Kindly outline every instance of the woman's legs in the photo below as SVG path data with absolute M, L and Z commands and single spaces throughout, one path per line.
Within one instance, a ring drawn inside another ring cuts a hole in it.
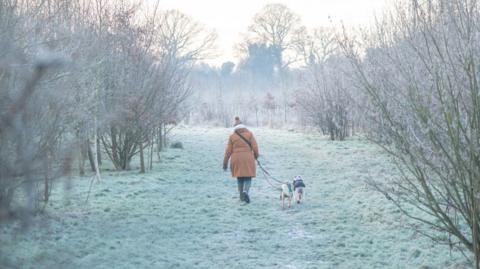
M 251 184 L 251 177 L 238 177 L 237 179 L 237 183 L 238 189 L 240 196 L 240 200 L 249 202 L 249 199 L 248 194 Z
M 237 179 L 237 183 L 238 191 L 240 196 L 240 200 L 243 201 L 243 197 L 244 183 L 244 179 L 240 177 L 238 178 Z
M 249 192 L 249 190 L 251 186 L 251 179 L 252 181 L 251 177 L 247 177 L 249 178 L 245 178 L 244 181 L 244 187 L 243 191 L 248 194 Z

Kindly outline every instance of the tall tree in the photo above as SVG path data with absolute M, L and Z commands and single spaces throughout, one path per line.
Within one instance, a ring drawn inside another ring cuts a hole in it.
M 299 60 L 299 54 L 297 48 L 299 43 L 303 39 L 305 32 L 305 27 L 302 26 L 300 17 L 283 4 L 268 4 L 258 13 L 254 17 L 253 22 L 249 27 L 249 39 L 251 39 L 252 43 L 262 43 L 279 51 L 279 53 L 274 55 L 276 67 L 281 72 L 287 68 L 293 63 Z
M 276 60 L 280 51 L 274 47 L 263 44 L 256 43 L 248 45 L 248 53 L 245 59 L 241 62 L 239 66 L 240 70 L 246 71 L 257 76 L 265 79 L 269 79 L 273 78 L 274 73 L 276 65 Z

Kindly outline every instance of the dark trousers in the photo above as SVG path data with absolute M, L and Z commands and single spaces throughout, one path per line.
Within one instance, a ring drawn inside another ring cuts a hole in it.
M 238 177 L 237 180 L 238 189 L 241 199 L 243 196 L 242 197 L 243 193 L 244 192 L 248 194 L 251 184 L 252 177 Z

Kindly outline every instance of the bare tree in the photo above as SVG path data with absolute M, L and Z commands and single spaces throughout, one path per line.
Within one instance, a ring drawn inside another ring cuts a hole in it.
M 156 42 L 159 50 L 158 54 L 182 65 L 190 65 L 190 66 L 198 61 L 213 56 L 214 52 L 215 43 L 217 36 L 216 32 L 208 29 L 203 25 L 177 10 L 168 10 L 161 13 L 158 25 L 156 29 L 157 38 Z
M 479 178 L 480 172 L 479 157 L 480 140 L 479 127 L 480 111 L 478 77 L 480 15 L 478 1 L 458 1 L 431 0 L 427 1 L 411 1 L 407 7 L 398 6 L 393 13 L 377 25 L 374 33 L 357 39 L 343 35 L 341 44 L 343 49 L 354 65 L 356 79 L 367 94 L 372 105 L 372 110 L 366 112 L 374 129 L 369 136 L 394 157 L 403 176 L 388 182 L 373 182 L 373 186 L 382 192 L 406 215 L 424 224 L 427 228 L 418 230 L 439 243 L 447 244 L 451 247 L 474 254 L 474 262 L 478 268 L 480 248 L 478 214 Z M 366 54 L 358 47 L 358 42 L 368 48 Z
M 316 28 L 312 34 L 306 37 L 299 47 L 302 52 L 306 65 L 306 71 L 304 75 L 305 83 L 302 90 L 298 91 L 296 101 L 297 99 L 298 109 L 302 111 L 302 114 L 310 124 L 319 128 L 324 134 L 329 135 L 331 140 L 343 140 L 352 133 L 353 123 L 353 112 L 356 108 L 353 104 L 354 86 L 351 82 L 349 76 L 350 70 L 348 70 L 350 65 L 348 61 L 341 53 L 338 49 L 335 33 L 332 29 L 326 28 Z
M 253 23 L 248 27 L 250 36 L 248 39 L 252 39 L 252 41 L 271 46 L 279 52 L 275 54 L 276 64 L 279 72 L 283 72 L 288 67 L 299 59 L 299 54 L 297 48 L 303 37 L 305 31 L 305 27 L 301 25 L 301 20 L 299 16 L 291 11 L 288 7 L 282 4 L 268 4 L 258 13 L 254 16 Z
M 69 172 L 74 155 L 79 156 L 80 172 L 87 158 L 96 178 L 100 179 L 101 152 L 104 152 L 118 169 L 127 169 L 133 157 L 140 155 L 141 171 L 146 169 L 145 151 L 149 151 L 151 168 L 153 147 L 159 126 L 163 127 L 161 133 L 163 140 L 174 122 L 182 116 L 180 110 L 190 93 L 189 70 L 195 61 L 207 55 L 215 36 L 212 32 L 202 31 L 202 26 L 183 14 L 173 12 L 161 13 L 154 10 L 141 19 L 142 6 L 127 1 L 89 0 L 15 1 L 0 1 L 0 162 L 0 219 L 24 212 L 31 212 L 47 202 L 55 180 Z M 16 194 L 22 187 L 26 190 L 26 203 Z M 56 68 L 61 61 L 58 55 L 63 55 L 62 59 L 71 59 L 61 68 Z M 11 208 L 12 203 L 26 206 L 18 208 Z
M 102 137 L 102 142 L 107 154 L 117 169 L 130 169 L 130 163 L 133 157 L 140 153 L 140 171 L 145 172 L 145 161 L 144 150 L 148 148 L 153 150 L 152 142 L 157 144 L 157 153 L 166 145 L 166 136 L 170 130 L 168 126 L 177 121 L 179 109 L 190 93 L 190 88 L 188 82 L 189 71 L 194 63 L 203 57 L 207 56 L 215 39 L 215 34 L 194 21 L 189 17 L 177 11 L 168 11 L 159 13 L 144 25 L 140 25 L 134 22 L 136 9 L 128 7 L 116 14 L 114 20 L 118 22 L 116 31 L 122 34 L 124 38 L 120 39 L 112 39 L 111 47 L 117 47 L 126 57 L 109 59 L 113 75 L 107 85 L 110 85 L 105 96 L 107 110 L 111 116 L 108 130 Z
M 64 58 L 46 48 L 42 49 L 32 46 L 37 43 L 29 32 L 35 28 L 36 24 L 28 25 L 37 13 L 31 13 L 39 9 L 32 2 L 33 10 L 24 10 L 20 4 L 15 1 L 2 1 L 0 5 L 0 50 L 3 54 L 0 66 L 0 163 L 0 220 L 13 216 L 26 217 L 48 201 L 53 180 L 69 172 L 71 161 L 71 153 L 68 149 L 72 141 L 62 135 L 66 132 L 65 124 L 68 119 L 68 113 L 63 113 L 69 105 L 71 100 L 62 95 L 56 95 L 55 90 L 64 85 L 64 73 L 55 68 L 64 63 Z M 15 199 L 20 188 L 24 188 L 26 198 L 24 206 L 12 208 L 12 203 Z M 59 27 L 51 30 L 61 35 L 63 29 Z M 37 23 L 42 23 L 43 17 L 37 16 Z M 19 35 L 23 36 L 23 41 L 18 39 Z
M 330 56 L 338 52 L 338 43 L 336 39 L 336 33 L 334 29 L 326 27 L 318 27 L 309 32 L 302 37 L 296 44 L 298 50 L 301 54 L 303 58 L 305 65 L 311 68 L 321 67 L 321 64 L 325 62 Z
M 268 92 L 264 97 L 263 106 L 263 107 L 267 114 L 268 124 L 269 127 L 273 127 L 273 119 L 275 112 L 277 108 L 277 104 L 275 100 L 275 96 Z

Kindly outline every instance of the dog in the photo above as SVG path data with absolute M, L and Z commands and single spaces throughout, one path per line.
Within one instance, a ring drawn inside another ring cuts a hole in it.
M 301 176 L 300 177 L 299 175 L 295 177 L 292 183 L 295 196 L 295 201 L 296 201 L 298 205 L 302 200 L 304 196 L 304 188 L 306 187 Z
M 281 185 L 281 191 L 280 198 L 282 201 L 282 209 L 286 208 L 285 207 L 285 199 L 288 199 L 288 205 L 289 209 L 291 206 L 291 202 L 293 195 L 292 184 L 290 183 L 285 183 Z

